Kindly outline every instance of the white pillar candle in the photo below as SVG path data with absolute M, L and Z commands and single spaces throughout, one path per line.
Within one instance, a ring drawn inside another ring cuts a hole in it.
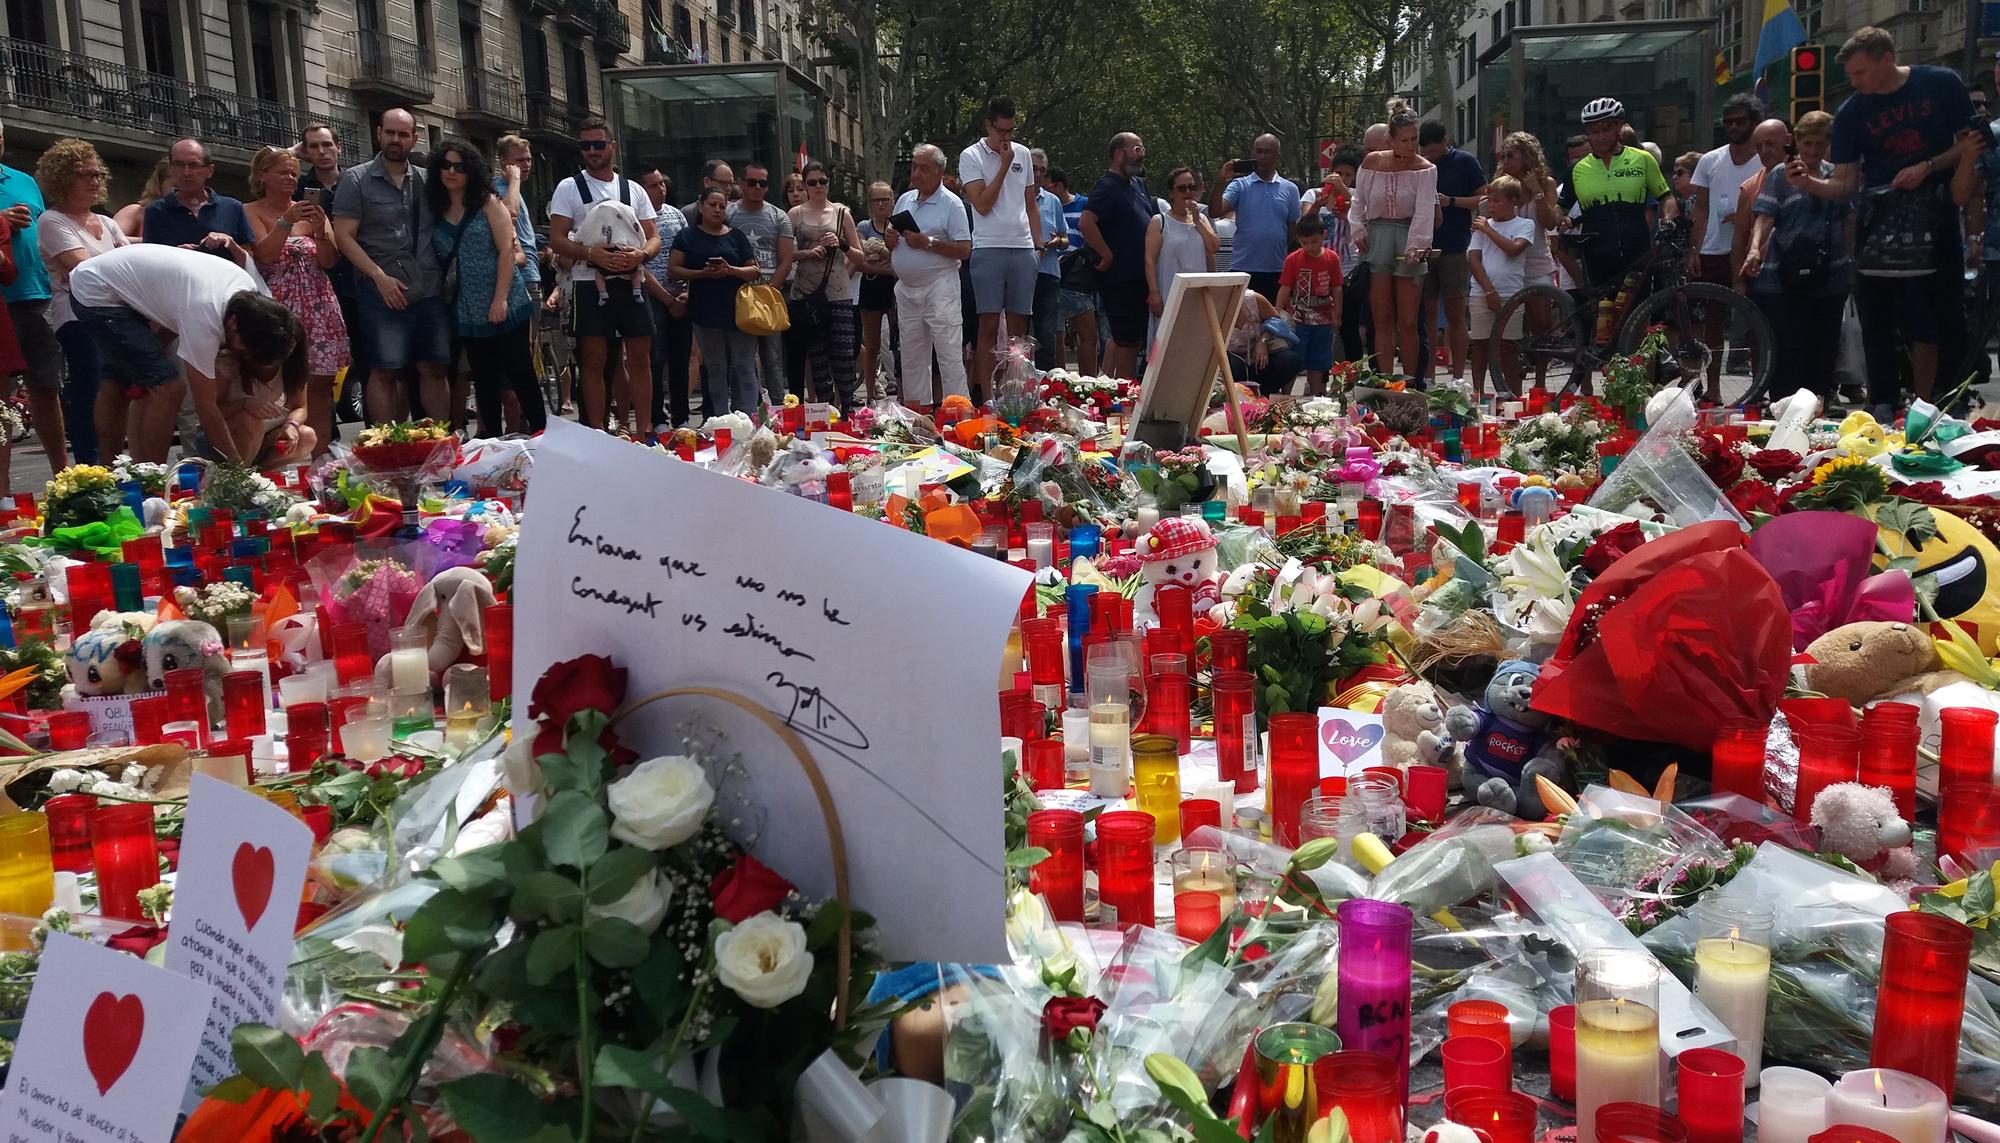
M 392 690 L 401 693 L 427 691 L 429 687 L 428 657 L 422 648 L 399 648 L 391 652 L 391 668 Z
M 1139 507 L 1136 512 L 1135 525 L 1135 534 L 1142 534 L 1149 531 L 1159 522 L 1159 511 L 1157 507 L 1148 505 Z
M 1737 1041 L 1735 1052 L 1745 1063 L 1745 1087 L 1752 1085 L 1759 1073 L 1771 957 L 1769 946 L 1738 938 L 1716 937 L 1697 941 L 1695 997 L 1728 1028 Z
M 1764 1069 L 1760 1075 L 1757 1129 L 1758 1143 L 1807 1143 L 1811 1136 L 1825 1130 L 1828 1124 L 1826 1102 L 1832 1086 L 1827 1080 L 1811 1072 L 1796 1068 L 1775 1067 Z
M 1619 999 L 1602 999 L 1577 1004 L 1576 1027 L 1576 1103 L 1579 1143 L 1596 1143 L 1595 1119 L 1598 1108 L 1613 1102 L 1634 1102 L 1656 1107 L 1660 1105 L 1661 1070 L 1657 1011 L 1649 1005 Z
M 1904 1143 L 1942 1143 L 1946 1139 L 1948 1107 L 1943 1091 L 1933 1083 L 1912 1074 L 1888 1069 L 1864 1069 L 1846 1073 L 1832 1088 L 1826 1102 L 1828 1123 L 1868 1127 L 1889 1134 Z
M 1026 549 L 1027 557 L 1038 570 L 1052 567 L 1054 563 L 1054 542 L 1052 538 L 1042 537 L 1032 537 L 1027 540 Z

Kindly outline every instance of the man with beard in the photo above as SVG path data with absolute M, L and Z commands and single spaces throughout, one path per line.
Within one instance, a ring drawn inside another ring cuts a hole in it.
M 1078 225 L 1085 242 L 1095 254 L 1101 305 L 1110 330 L 1111 344 L 1106 355 L 1105 374 L 1125 379 L 1133 376 L 1139 347 L 1146 334 L 1149 314 L 1144 252 L 1145 236 L 1151 217 L 1158 212 L 1157 203 L 1144 184 L 1144 144 L 1137 134 L 1123 131 L 1111 139 L 1109 167 L 1090 192 Z
M 1732 259 L 1736 236 L 1735 218 L 1743 184 L 1764 169 L 1751 136 L 1756 124 L 1764 118 L 1764 106 L 1753 94 L 1739 93 L 1726 100 L 1720 117 L 1726 143 L 1702 155 L 1692 176 L 1691 214 L 1688 271 L 1692 278 L 1731 288 L 1740 259 Z M 1707 383 L 1709 400 L 1717 399 L 1721 354 L 1710 354 Z M 1720 343 L 1719 325 L 1726 316 L 1719 312 L 1710 317 L 1705 338 L 1712 346 Z M 1755 201 L 1753 191 L 1747 201 Z
M 333 226 L 337 247 L 354 270 L 357 322 L 369 371 L 365 396 L 368 418 L 373 424 L 409 416 L 409 393 L 398 383 L 413 365 L 420 379 L 424 413 L 442 419 L 452 415 L 446 366 L 451 352 L 451 317 L 439 294 L 442 276 L 432 243 L 434 218 L 424 196 L 425 172 L 408 161 L 415 138 L 415 122 L 411 112 L 398 108 L 384 112 L 377 130 L 377 155 L 368 163 L 351 168 L 341 176 L 334 197 Z
M 611 281 L 600 291 L 600 274 L 626 279 L 661 250 L 655 206 L 647 193 L 616 170 L 617 147 L 603 118 L 586 119 L 578 130 L 578 145 L 585 169 L 559 182 L 549 202 L 549 246 L 556 254 L 573 260 L 574 309 L 579 351 L 583 423 L 601 431 L 605 428 L 608 386 L 602 385 L 610 338 L 622 338 L 626 392 L 625 411 L 634 419 L 637 434 L 646 436 L 645 419 L 652 407 L 651 348 L 653 325 L 644 295 L 622 281 Z M 636 249 L 630 243 L 605 243 L 575 230 L 594 203 L 616 201 L 631 209 L 645 240 Z

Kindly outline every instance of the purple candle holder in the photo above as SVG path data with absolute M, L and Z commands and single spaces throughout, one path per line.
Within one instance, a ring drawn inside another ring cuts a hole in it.
M 1377 1053 L 1397 1063 L 1399 1103 L 1407 1105 L 1411 990 L 1411 945 L 1413 918 L 1408 906 L 1379 900 L 1351 899 L 1338 906 L 1339 942 L 1337 1028 L 1343 1048 Z

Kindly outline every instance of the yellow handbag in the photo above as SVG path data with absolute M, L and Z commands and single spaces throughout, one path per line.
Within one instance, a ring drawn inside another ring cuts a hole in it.
M 753 335 L 764 336 L 784 332 L 790 328 L 790 320 L 787 305 L 782 293 L 776 287 L 766 284 L 750 284 L 738 290 L 735 300 L 736 323 L 739 330 Z

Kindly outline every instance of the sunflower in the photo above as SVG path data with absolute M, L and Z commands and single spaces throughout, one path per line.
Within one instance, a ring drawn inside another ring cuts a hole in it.
M 1841 474 L 1842 470 L 1873 467 L 1868 459 L 1857 455 L 1850 454 L 1837 457 L 1822 464 L 1813 471 L 1810 482 L 1816 487 Z

